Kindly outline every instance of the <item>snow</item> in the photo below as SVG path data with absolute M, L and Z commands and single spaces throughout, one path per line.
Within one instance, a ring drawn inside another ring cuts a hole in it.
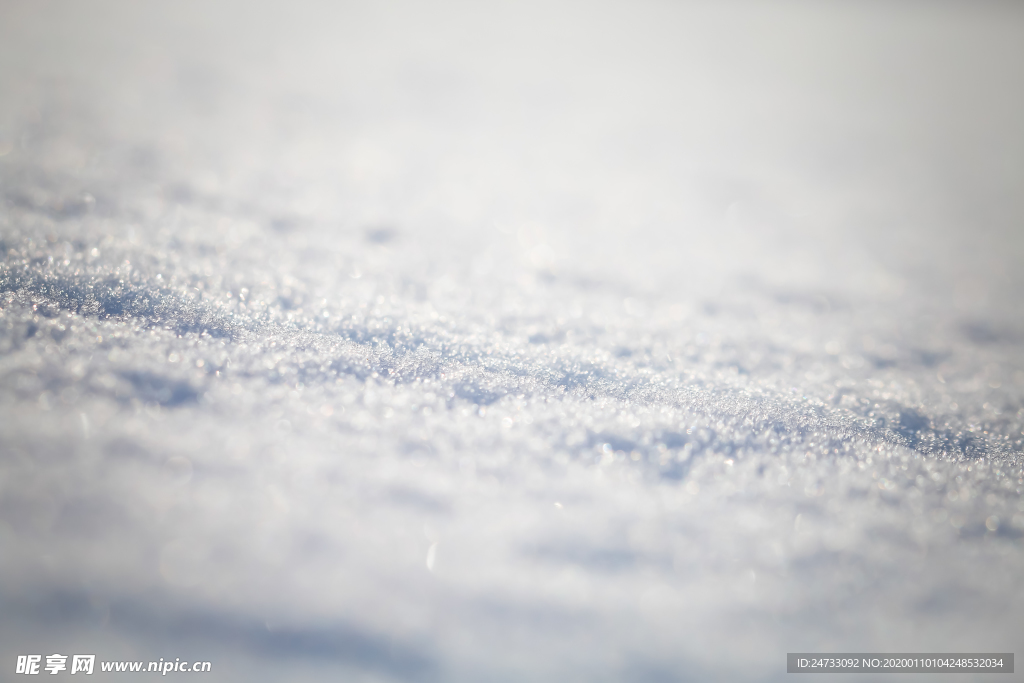
M 1024 138 L 1024 15 L 1014 3 L 843 5 L 724 3 L 266 5 L 10 3 L 0 9 L 0 646 L 5 668 L 19 653 L 96 653 L 98 660 L 211 660 L 216 681 L 783 680 L 786 652 L 1012 652 L 1022 646 L 1024 595 L 1024 311 L 1022 305 Z

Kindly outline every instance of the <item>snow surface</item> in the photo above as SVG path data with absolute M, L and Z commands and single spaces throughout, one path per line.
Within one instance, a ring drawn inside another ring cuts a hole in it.
M 1024 11 L 1019 3 L 479 3 L 279 4 L 4 2 L 0 14 L 0 649 L 6 677 L 17 653 L 95 653 L 100 660 L 210 659 L 216 681 L 593 681 L 784 680 L 786 651 L 1024 652 L 1024 275 Z

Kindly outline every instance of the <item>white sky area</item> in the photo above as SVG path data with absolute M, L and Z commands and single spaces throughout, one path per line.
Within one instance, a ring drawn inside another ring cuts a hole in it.
M 1024 5 L 1012 2 L 377 2 L 373 3 L 15 2 L 0 6 L 0 664 L 9 675 L 18 654 L 96 654 L 98 660 L 209 660 L 216 681 L 783 681 L 788 652 L 1024 652 L 1024 431 Z

